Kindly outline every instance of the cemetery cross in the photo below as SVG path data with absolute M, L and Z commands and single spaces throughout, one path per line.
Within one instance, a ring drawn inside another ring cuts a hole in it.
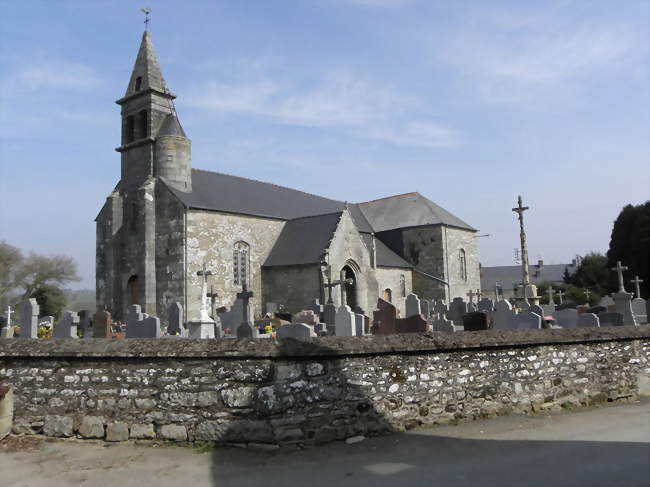
M 551 287 L 553 286 L 549 286 L 549 287 L 547 290 L 548 296 L 549 294 L 548 300 L 548 304 L 550 305 L 554 305 L 554 302 L 553 297 L 555 290 Z
M 616 267 L 610 269 L 613 271 L 615 271 L 618 273 L 619 287 L 619 293 L 625 293 L 623 277 L 623 271 L 629 270 L 628 269 L 628 267 L 624 266 L 621 265 L 621 261 L 617 261 L 617 263 Z
M 495 282 L 495 302 L 498 302 L 499 300 L 499 283 L 497 282 Z
M 11 325 L 11 314 L 14 313 L 14 310 L 12 310 L 11 306 L 8 306 L 6 311 L 7 315 L 7 323 L 6 325 L 8 329 Z
M 528 257 L 526 239 L 526 234 L 524 228 L 524 222 L 523 213 L 530 208 L 522 206 L 522 197 L 518 195 L 518 207 L 512 209 L 513 212 L 518 213 L 518 217 L 520 226 L 520 233 L 522 264 L 522 277 L 523 281 L 522 283 L 524 287 L 530 283 L 529 276 L 528 261 Z M 524 298 L 526 297 L 524 294 Z
M 216 316 L 216 299 L 219 295 L 215 292 L 214 291 L 212 284 L 210 287 L 210 291 L 211 292 L 207 293 L 207 297 L 210 298 L 211 302 L 211 315 L 214 320 Z
M 636 275 L 634 280 L 629 281 L 634 284 L 635 284 L 636 294 L 636 298 L 641 298 L 640 291 L 640 283 L 642 283 L 645 281 L 641 279 L 640 280 L 638 275 Z
M 559 304 L 563 304 L 563 297 L 565 294 L 562 290 L 561 288 L 557 293 L 556 293 L 559 298 Z
M 589 305 L 589 297 L 592 292 L 587 289 L 585 289 L 584 293 L 586 296 L 586 300 L 587 300 L 586 304 Z
M 201 315 L 201 320 L 210 321 L 205 319 L 210 317 L 208 317 L 207 288 L 207 283 L 208 279 L 212 274 L 212 270 L 207 270 L 205 261 L 201 270 L 197 271 L 197 276 L 203 277 L 202 282 L 201 305 L 200 311 Z
M 236 294 L 237 298 L 242 300 L 243 306 L 243 323 L 249 323 L 253 318 L 248 316 L 249 309 L 248 304 L 249 306 L 249 299 L 254 296 L 254 293 L 248 289 L 248 283 L 244 280 L 242 288 L 242 292 Z

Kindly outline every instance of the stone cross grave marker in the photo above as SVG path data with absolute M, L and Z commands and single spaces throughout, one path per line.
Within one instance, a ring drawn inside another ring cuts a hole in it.
M 341 305 L 337 311 L 335 318 L 335 336 L 356 336 L 356 324 L 355 315 L 347 305 Z
M 586 297 L 586 305 L 589 306 L 589 297 L 592 293 L 589 289 L 585 289 L 584 292 L 583 292 Z
M 554 306 L 554 300 L 553 298 L 555 290 L 551 287 L 553 286 L 549 286 L 547 290 L 548 296 L 548 304 L 552 306 Z
M 638 275 L 636 275 L 634 280 L 629 281 L 635 285 L 635 292 L 636 298 L 641 298 L 640 288 L 640 284 L 644 282 L 644 280 L 640 279 Z
M 315 337 L 316 335 L 312 327 L 306 324 L 302 323 L 290 323 L 282 326 L 278 328 L 276 337 L 281 339 L 288 338 L 304 338 Z
M 141 331 L 140 327 L 144 319 L 144 313 L 141 312 L 141 306 L 137 304 L 131 304 L 127 309 L 126 320 L 127 324 L 126 333 L 126 338 L 137 338 L 141 337 Z
M 556 293 L 559 299 L 559 304 L 562 304 L 563 302 L 563 298 L 565 294 L 562 290 L 563 289 L 561 289 L 556 292 L 558 293 Z
M 406 298 L 406 317 L 408 318 L 412 316 L 421 315 L 421 304 L 420 300 L 416 294 L 410 293 Z
M 628 269 L 628 267 L 624 266 L 621 265 L 621 261 L 617 261 L 617 263 L 616 267 L 612 268 L 611 269 L 611 270 L 616 272 L 618 276 L 619 288 L 619 293 L 623 293 L 626 292 L 624 286 L 623 271 L 629 270 Z
M 576 328 L 578 320 L 578 313 L 576 309 L 568 308 L 557 311 L 552 315 L 557 325 L 561 326 L 563 328 Z
M 62 319 L 54 326 L 53 337 L 58 338 L 77 339 L 78 337 L 77 331 L 80 320 L 78 314 L 72 311 L 67 310 L 63 312 Z
M 540 329 L 542 322 L 542 317 L 535 313 L 528 311 L 510 316 L 510 329 Z
M 595 314 L 587 312 L 578 315 L 578 321 L 577 326 L 578 328 L 599 327 L 600 323 L 598 316 Z
M 183 305 L 179 302 L 172 302 L 168 310 L 168 322 L 167 333 L 172 336 L 188 337 L 188 330 L 184 327 L 183 312 Z
M 211 311 L 210 315 L 212 319 L 216 319 L 217 315 L 216 310 L 216 300 L 219 296 L 219 294 L 218 293 L 214 291 L 214 288 L 212 284 L 210 287 L 210 292 L 206 293 L 206 297 L 210 299 L 210 307 Z
M 38 317 L 40 309 L 35 299 L 31 298 L 24 301 L 21 306 L 21 315 L 20 338 L 37 338 L 38 322 Z
M 624 318 L 622 314 L 618 312 L 607 312 L 605 313 L 601 313 L 598 317 L 600 321 L 600 327 L 615 326 L 624 326 Z
M 107 311 L 99 311 L 94 314 L 93 325 L 93 338 L 107 338 L 111 336 L 112 331 L 111 327 L 112 323 L 111 313 Z

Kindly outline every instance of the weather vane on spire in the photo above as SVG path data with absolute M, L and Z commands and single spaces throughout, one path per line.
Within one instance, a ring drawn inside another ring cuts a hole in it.
M 144 19 L 145 26 L 145 30 L 148 31 L 148 25 L 150 20 L 149 17 L 151 10 L 150 8 L 141 8 L 141 10 L 145 15 L 145 21 Z

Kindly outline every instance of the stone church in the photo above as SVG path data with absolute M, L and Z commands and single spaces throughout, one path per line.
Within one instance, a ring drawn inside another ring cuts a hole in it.
M 217 306 L 231 306 L 244 285 L 252 291 L 256 315 L 263 314 L 266 302 L 279 303 L 292 312 L 303 309 L 315 299 L 327 301 L 329 288 L 338 307 L 343 299 L 353 308 L 359 306 L 370 315 L 379 297 L 389 300 L 404 312 L 404 299 L 411 291 L 422 297 L 449 300 L 480 288 L 480 281 L 475 229 L 418 193 L 402 194 L 361 203 L 351 204 L 260 181 L 192 168 L 190 140 L 183 130 L 157 60 L 149 31 L 144 33 L 126 93 L 116 103 L 121 106 L 122 136 L 117 152 L 121 154 L 121 177 L 96 218 L 96 272 L 97 308 L 111 311 L 116 319 L 123 319 L 128 305 L 140 304 L 145 312 L 165 319 L 170 303 L 177 301 L 183 304 L 187 321 L 199 315 L 203 278 L 196 273 L 204 269 L 211 271 L 208 283 L 218 295 Z M 328 288 L 325 284 L 342 280 L 344 285 Z

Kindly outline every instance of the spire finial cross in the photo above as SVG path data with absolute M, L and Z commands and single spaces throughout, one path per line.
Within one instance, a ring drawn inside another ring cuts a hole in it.
M 145 15 L 145 21 L 144 19 L 145 26 L 145 30 L 148 31 L 148 25 L 150 21 L 149 14 L 151 13 L 151 9 L 149 8 L 141 8 L 141 10 Z

